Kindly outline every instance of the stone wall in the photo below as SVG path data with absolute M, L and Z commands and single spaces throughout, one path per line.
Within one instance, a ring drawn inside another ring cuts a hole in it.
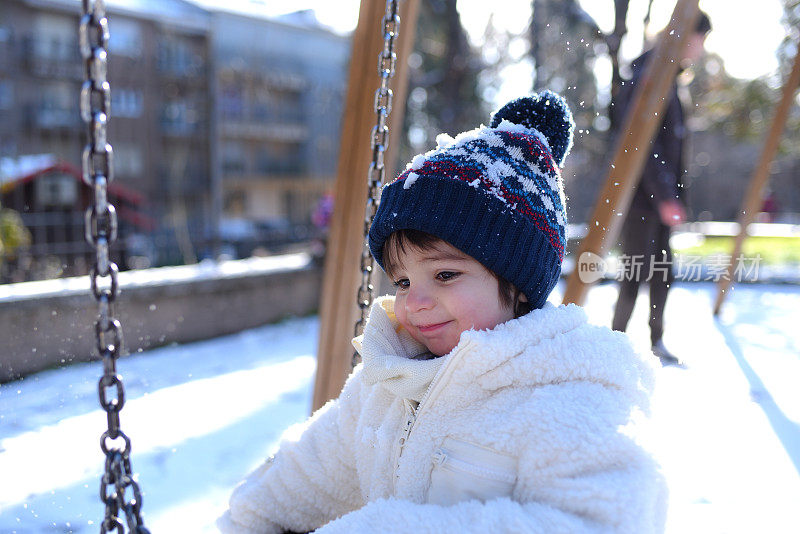
M 292 316 L 305 315 L 317 311 L 323 270 L 304 253 L 274 258 L 257 258 L 200 266 L 189 266 L 125 272 L 120 274 L 120 292 L 116 315 L 122 322 L 125 354 L 173 343 L 185 343 L 234 333 Z M 88 278 L 0 286 L 0 382 L 5 382 L 48 368 L 75 362 L 96 359 L 94 328 L 97 307 L 88 289 Z

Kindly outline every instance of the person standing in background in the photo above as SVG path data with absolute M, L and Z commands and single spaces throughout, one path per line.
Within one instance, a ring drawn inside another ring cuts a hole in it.
M 662 122 L 652 142 L 652 146 L 620 235 L 622 247 L 624 270 L 612 322 L 612 329 L 625 332 L 634 307 L 642 277 L 647 279 L 650 296 L 650 313 L 649 322 L 652 350 L 664 365 L 682 365 L 681 360 L 666 349 L 663 340 L 663 317 L 668 291 L 674 280 L 672 269 L 672 252 L 669 241 L 672 227 L 684 222 L 686 218 L 682 179 L 685 169 L 683 161 L 686 133 L 684 110 L 678 95 L 677 84 L 673 82 Z M 632 78 L 624 84 L 617 96 L 614 113 L 621 120 L 631 103 L 635 88 L 644 74 L 646 63 L 652 52 L 648 50 L 632 62 Z M 702 12 L 685 50 L 680 69 L 687 68 L 696 62 L 704 52 L 704 41 L 711 28 L 709 17 Z

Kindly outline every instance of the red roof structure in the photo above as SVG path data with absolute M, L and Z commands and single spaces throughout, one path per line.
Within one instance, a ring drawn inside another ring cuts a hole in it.
M 32 165 L 25 166 L 21 165 L 17 167 L 18 175 L 0 176 L 0 194 L 5 195 L 17 188 L 50 173 L 57 172 L 73 177 L 83 188 L 90 189 L 83 181 L 81 170 L 71 163 L 44 157 L 30 160 Z M 146 205 L 146 197 L 141 193 L 117 182 L 113 182 L 108 185 L 108 195 L 113 199 L 121 201 L 120 205 L 115 206 L 118 216 L 134 225 L 143 231 L 153 231 L 157 225 L 153 218 L 143 213 L 138 209 Z

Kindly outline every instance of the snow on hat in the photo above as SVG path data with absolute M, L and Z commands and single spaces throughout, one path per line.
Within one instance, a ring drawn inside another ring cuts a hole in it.
M 446 134 L 437 136 L 437 148 L 415 157 L 403 172 L 383 189 L 380 204 L 369 233 L 369 246 L 374 257 L 383 269 L 383 247 L 390 234 L 398 230 L 413 229 L 431 234 L 451 244 L 510 282 L 524 293 L 534 309 L 542 307 L 559 278 L 566 242 L 565 234 L 566 212 L 560 169 L 572 145 L 573 119 L 565 100 L 555 92 L 545 91 L 511 101 L 493 114 L 490 125 L 461 133 L 454 139 Z

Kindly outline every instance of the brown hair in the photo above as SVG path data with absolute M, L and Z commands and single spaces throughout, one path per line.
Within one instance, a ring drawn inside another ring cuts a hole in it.
M 383 263 L 386 273 L 391 277 L 396 268 L 402 264 L 401 254 L 406 252 L 406 247 L 411 246 L 421 250 L 427 250 L 436 249 L 439 244 L 445 241 L 431 234 L 422 231 L 411 229 L 404 229 L 393 232 L 386 240 L 383 250 Z M 513 309 L 514 317 L 517 318 L 531 312 L 530 302 L 519 300 L 523 293 L 509 281 L 487 268 L 491 275 L 498 281 L 499 295 L 500 302 L 505 306 Z

